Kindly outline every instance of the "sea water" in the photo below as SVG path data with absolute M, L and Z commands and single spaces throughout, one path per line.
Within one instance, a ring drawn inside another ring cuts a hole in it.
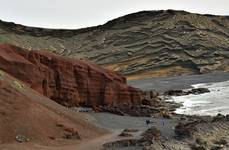
M 172 99 L 176 102 L 181 103 L 184 105 L 178 109 L 177 108 L 176 113 L 180 114 L 195 115 L 211 115 L 211 116 L 219 114 L 217 113 L 225 114 L 223 115 L 229 114 L 229 81 L 224 81 L 226 82 L 210 83 L 204 83 L 192 85 L 193 88 L 208 88 L 210 91 L 210 93 L 206 93 L 197 95 L 189 94 L 191 95 L 179 96 L 173 96 Z

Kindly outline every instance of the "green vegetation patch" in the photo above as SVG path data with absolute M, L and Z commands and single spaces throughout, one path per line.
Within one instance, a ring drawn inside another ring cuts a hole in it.
M 4 73 L 1 69 L 0 71 L 0 80 L 2 80 L 4 75 Z
M 17 89 L 19 90 L 23 88 L 25 86 L 23 84 L 17 81 L 13 81 L 12 86 Z

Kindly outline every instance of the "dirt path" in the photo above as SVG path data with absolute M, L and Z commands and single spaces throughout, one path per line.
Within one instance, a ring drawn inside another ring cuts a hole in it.
M 89 142 L 82 143 L 79 145 L 77 145 L 77 150 L 101 150 L 103 148 L 102 145 L 108 142 L 110 142 L 114 140 L 117 140 L 118 135 L 121 133 L 121 130 L 114 130 L 116 131 L 111 132 L 113 133 L 107 134 L 99 138 L 97 138 L 93 140 L 87 141 Z
M 0 145 L 0 150 L 77 150 L 75 149 L 80 150 L 100 150 L 104 147 L 102 145 L 108 142 L 112 142 L 111 141 L 120 139 L 122 138 L 118 138 L 118 136 L 121 132 L 123 130 L 116 130 L 112 132 L 104 135 L 100 137 L 87 141 L 85 141 L 79 144 L 75 144 L 71 145 L 54 147 L 48 146 L 43 146 L 35 144 L 29 143 L 24 143 L 20 144 L 16 143 L 12 144 L 8 144 Z

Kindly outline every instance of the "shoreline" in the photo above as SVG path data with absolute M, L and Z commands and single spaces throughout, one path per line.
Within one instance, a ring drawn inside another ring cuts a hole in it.
M 200 116 L 209 115 L 215 116 L 219 113 L 226 115 L 229 111 L 229 102 L 227 102 L 228 96 L 227 96 L 229 84 L 229 72 L 225 72 L 221 73 L 215 73 L 200 75 L 196 75 L 182 76 L 163 78 L 154 78 L 142 80 L 134 81 L 129 81 L 129 84 L 133 86 L 139 87 L 145 90 L 158 90 L 161 94 L 164 100 L 164 93 L 170 91 L 174 92 L 184 91 L 184 92 L 192 89 L 201 88 L 210 90 L 209 93 L 196 94 L 182 95 L 177 95 L 166 97 L 168 101 L 177 103 L 183 105 L 179 108 L 177 108 L 175 112 L 179 114 L 184 114 L 195 115 L 199 114 Z
M 229 96 L 228 97 L 229 85 L 229 81 L 223 81 L 225 82 L 210 83 L 212 84 L 206 83 L 192 85 L 193 89 L 197 89 L 199 88 L 209 90 L 209 92 L 198 94 L 193 94 L 177 96 L 171 96 L 169 101 L 173 101 L 179 103 L 180 103 L 184 106 L 177 108 L 175 112 L 179 114 L 198 115 L 203 116 L 207 115 L 214 116 L 218 114 L 222 114 L 225 115 L 229 114 L 229 102 L 227 101 Z
M 149 90 L 155 90 L 161 93 L 173 89 L 183 89 L 181 90 L 192 88 L 192 85 L 196 84 L 207 83 L 216 83 L 220 82 L 229 81 L 229 72 L 218 72 L 214 73 L 205 74 L 197 75 L 188 75 L 169 77 L 165 77 L 149 78 L 137 80 L 130 80 L 126 82 L 131 86 L 135 86 L 133 87 L 139 88 L 146 91 Z

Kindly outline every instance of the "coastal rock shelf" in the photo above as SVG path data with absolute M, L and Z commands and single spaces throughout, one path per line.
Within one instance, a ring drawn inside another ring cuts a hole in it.
M 33 89 L 59 103 L 66 106 L 85 106 L 94 107 L 102 105 L 107 106 L 114 106 L 126 104 L 141 104 L 141 99 L 142 91 L 138 89 L 128 86 L 124 77 L 117 73 L 109 71 L 89 62 L 73 59 L 69 59 L 49 53 L 46 51 L 37 51 L 33 50 L 31 51 L 10 45 L 0 45 L 0 68 L 6 72 L 29 85 Z
M 205 88 L 194 88 L 190 90 L 171 90 L 164 92 L 164 95 L 169 96 L 180 96 L 192 94 L 196 95 L 205 93 L 209 93 L 210 91 L 209 89 Z

